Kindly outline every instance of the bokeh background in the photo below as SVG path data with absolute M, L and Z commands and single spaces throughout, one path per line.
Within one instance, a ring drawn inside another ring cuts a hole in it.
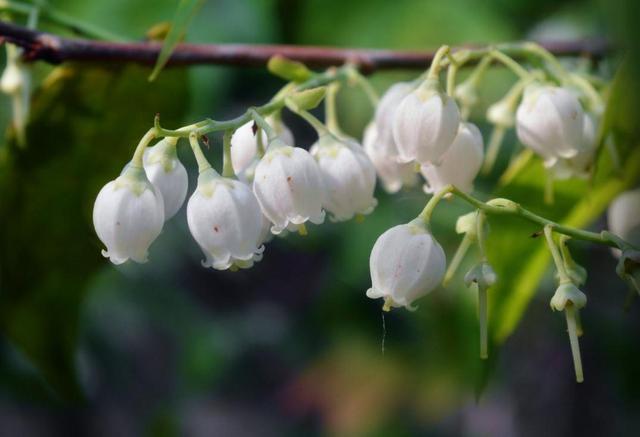
M 493 294 L 490 318 L 494 342 L 488 363 L 479 361 L 474 293 L 463 286 L 461 276 L 477 255 L 471 252 L 456 281 L 421 300 L 417 312 L 393 311 L 382 319 L 381 303 L 364 297 L 369 284 L 368 255 L 375 240 L 385 229 L 414 218 L 427 198 L 418 187 L 390 197 L 378 189 L 379 207 L 363 221 L 309 227 L 309 236 L 277 238 L 268 245 L 263 261 L 247 272 L 217 272 L 200 268 L 201 253 L 188 232 L 184 210 L 171 220 L 151 248 L 149 264 L 114 266 L 100 256 L 101 246 L 90 223 L 93 202 L 100 187 L 117 175 L 158 111 L 166 127 L 175 127 L 208 117 L 223 119 L 235 116 L 249 106 L 266 101 L 282 84 L 264 70 L 206 66 L 164 70 L 156 82 L 148 83 L 149 68 L 70 63 L 55 67 L 34 63 L 35 85 L 27 148 L 18 148 L 9 129 L 0 151 L 0 436 L 196 436 L 369 435 L 498 436 L 637 435 L 640 425 L 639 335 L 640 304 L 626 305 L 627 287 L 614 273 L 616 262 L 607 248 L 572 243 L 575 257 L 588 268 L 588 305 L 582 315 L 586 333 L 581 340 L 586 381 L 576 385 L 563 315 L 551 312 L 547 304 L 555 287 L 541 240 L 529 238 L 536 229 L 525 224 L 491 220 L 490 257 L 502 281 Z M 633 73 L 638 13 L 635 1 L 517 0 L 351 0 L 207 0 L 194 18 L 186 36 L 190 42 L 284 43 L 408 49 L 435 48 L 441 44 L 490 43 L 528 38 L 551 39 L 602 37 L 629 51 Z M 51 0 L 52 6 L 131 39 L 142 39 L 151 27 L 174 17 L 176 0 Z M 537 211 L 559 220 L 582 207 L 581 221 L 595 231 L 606 227 L 599 180 L 557 184 L 555 205 L 543 205 L 540 163 L 500 192 Z M 339 120 L 346 131 L 358 138 L 373 112 L 361 92 L 345 88 L 339 96 Z M 460 238 L 453 231 L 456 217 L 470 209 L 458 201 L 444 202 L 435 213 L 434 231 L 450 258 Z M 473 116 L 487 136 L 491 129 L 481 120 L 486 105 L 500 98 L 514 80 L 509 73 L 496 68 L 482 85 L 483 102 Z M 488 198 L 517 144 L 511 132 L 494 173 L 477 181 L 478 196 Z M 638 139 L 634 107 L 623 107 L 625 153 L 632 153 Z M 303 148 L 315 141 L 313 131 L 287 112 L 285 119 Z M 414 77 L 418 72 L 386 72 L 373 75 L 373 85 L 381 92 L 394 81 Z M 179 156 L 190 170 L 190 190 L 195 186 L 195 162 L 186 144 L 180 143 Z M 612 78 L 621 57 L 615 56 L 593 67 L 606 79 Z M 11 118 L 9 98 L 0 97 L 0 127 L 4 131 Z M 220 165 L 220 138 L 212 135 L 208 156 Z M 45 25 L 45 29 L 65 34 L 67 30 Z M 633 80 L 621 94 L 633 94 Z

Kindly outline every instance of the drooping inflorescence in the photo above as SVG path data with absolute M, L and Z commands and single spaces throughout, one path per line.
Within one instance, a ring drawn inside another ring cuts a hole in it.
M 526 43 L 508 49 L 536 61 L 526 65 L 548 65 L 542 69 L 526 68 L 497 48 L 456 51 L 443 46 L 436 54 L 430 68 L 415 81 L 392 84 L 379 101 L 353 64 L 314 74 L 302 66 L 279 57 L 271 71 L 292 80 L 265 105 L 253 108 L 232 121 L 205 120 L 173 131 L 162 128 L 158 120 L 141 141 L 121 175 L 102 189 L 94 206 L 94 225 L 107 250 L 102 253 L 117 265 L 129 259 L 145 263 L 149 246 L 160 234 L 164 221 L 178 213 L 188 193 L 186 170 L 175 155 L 179 138 L 188 138 L 199 167 L 198 183 L 187 204 L 187 220 L 192 236 L 204 253 L 203 266 L 220 270 L 248 268 L 261 259 L 270 236 L 295 231 L 305 236 L 308 223 L 320 225 L 328 214 L 331 220 L 344 221 L 372 213 L 378 203 L 374 195 L 377 176 L 389 194 L 416 184 L 421 173 L 425 180 L 424 191 L 432 196 L 415 220 L 390 228 L 376 239 L 370 258 L 371 287 L 365 294 L 372 299 L 382 299 L 385 312 L 395 307 L 414 309 L 416 300 L 451 280 L 469 248 L 477 245 L 479 260 L 465 276 L 465 284 L 477 290 L 480 326 L 480 356 L 487 359 L 489 344 L 488 315 L 489 290 L 499 280 L 484 249 L 489 229 L 486 218 L 492 214 L 511 215 L 539 224 L 556 266 L 559 284 L 550 306 L 566 315 L 577 381 L 583 381 L 578 339 L 581 332 L 578 313 L 586 304 L 586 295 L 578 289 L 586 280 L 586 271 L 572 259 L 566 241 L 570 237 L 612 246 L 620 258 L 618 273 L 638 289 L 640 254 L 637 250 L 638 222 L 629 219 L 628 208 L 638 211 L 638 191 L 626 194 L 613 204 L 609 219 L 611 230 L 618 234 L 589 232 L 554 223 L 529 211 L 513 201 L 499 198 L 484 202 L 471 195 L 479 171 L 491 171 L 506 130 L 514 128 L 527 153 L 541 157 L 551 180 L 586 176 L 592 171 L 597 148 L 604 141 L 596 135 L 604 107 L 600 91 L 586 78 L 565 68 L 537 45 Z M 517 81 L 503 98 L 488 107 L 487 120 L 494 126 L 486 151 L 481 130 L 467 119 L 479 99 L 477 89 L 486 71 L 494 61 L 502 64 L 519 76 Z M 366 127 L 361 143 L 343 133 L 338 125 L 334 98 L 341 85 L 362 84 L 375 106 L 374 118 Z M 464 236 L 448 267 L 444 250 L 432 233 L 429 220 L 442 197 L 458 196 L 476 210 L 459 218 L 455 230 Z M 305 120 L 316 130 L 318 138 L 308 151 L 296 144 L 291 132 L 280 118 L 285 107 Z M 223 172 L 212 169 L 198 143 L 205 134 L 223 130 Z M 456 71 L 469 61 L 477 61 L 477 66 L 463 83 L 455 84 Z M 325 123 L 308 112 L 325 99 Z M 449 69 L 445 84 L 440 76 L 444 68 Z

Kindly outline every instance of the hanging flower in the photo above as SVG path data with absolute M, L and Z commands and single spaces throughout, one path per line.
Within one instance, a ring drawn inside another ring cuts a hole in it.
M 370 258 L 370 268 L 372 287 L 366 292 L 367 296 L 374 299 L 385 298 L 385 309 L 392 307 L 405 307 L 413 310 L 412 303 L 420 297 L 430 292 L 440 284 L 444 276 L 446 267 L 446 259 L 443 249 L 419 220 L 415 220 L 409 223 L 395 226 L 384 232 L 375 242 Z
M 357 214 L 370 214 L 378 203 L 373 196 L 376 178 L 375 168 L 359 144 L 349 139 L 340 139 L 330 134 L 326 134 L 321 136 L 311 149 L 311 153 L 318 163 L 322 175 L 326 193 L 325 209 L 332 214 L 332 218 L 336 221 L 347 221 Z
M 280 234 L 284 229 L 304 231 L 303 223 L 310 221 L 315 224 L 320 224 L 324 221 L 325 213 L 322 208 L 324 202 L 325 194 L 321 172 L 313 157 L 304 149 L 288 146 L 278 139 L 270 144 L 265 155 L 256 168 L 253 189 L 264 214 L 273 224 L 271 230 L 273 234 Z
M 206 258 L 202 263 L 204 267 L 211 267 L 218 270 L 225 270 L 233 267 L 248 268 L 261 259 L 264 248 L 261 244 L 262 214 L 257 201 L 249 186 L 237 180 L 221 177 L 211 168 L 199 174 L 197 188 L 188 201 L 187 210 L 188 225 L 192 235 L 203 251 Z
M 165 220 L 168 220 L 176 214 L 184 202 L 188 189 L 188 177 L 187 172 L 183 164 L 178 160 L 176 148 L 177 138 L 167 137 L 160 141 L 155 145 L 146 149 L 144 156 L 144 167 L 146 174 L 150 181 L 162 195 L 164 202 L 164 206 Z
M 377 106 L 374 119 L 376 130 L 376 134 L 377 140 L 376 144 L 377 154 L 395 160 L 398 154 L 397 147 L 393 135 L 393 126 L 395 113 L 403 99 L 414 89 L 414 85 L 409 82 L 398 82 L 390 87 L 381 98 Z
M 624 240 L 639 248 L 640 246 L 640 188 L 620 193 L 610 204 L 607 212 L 608 224 L 609 230 Z M 614 249 L 614 253 L 618 258 L 621 251 Z
M 457 133 L 460 120 L 460 114 L 454 99 L 440 91 L 437 81 L 425 80 L 421 86 L 406 96 L 402 101 L 394 114 L 393 131 L 394 140 L 398 149 L 398 162 L 409 162 L 416 161 L 422 164 L 430 163 L 435 164 L 440 163 L 442 156 L 452 143 Z
M 234 172 L 239 175 L 244 172 L 256 156 L 257 150 L 257 139 L 253 129 L 254 121 L 249 121 L 236 130 L 231 139 L 232 146 L 231 151 Z M 266 119 L 279 137 L 286 145 L 294 146 L 294 138 L 292 133 L 288 127 L 277 117 L 271 116 Z M 268 142 L 266 133 L 262 130 L 262 143 L 266 146 Z
M 585 112 L 583 122 L 582 146 L 574 157 L 565 159 L 561 158 L 551 161 L 546 167 L 552 171 L 555 179 L 563 180 L 574 177 L 587 178 L 589 175 L 594 163 L 596 148 L 596 128 L 597 122 L 594 115 Z
M 518 137 L 521 142 L 543 158 L 548 167 L 553 166 L 559 158 L 574 158 L 584 147 L 584 112 L 577 97 L 570 91 L 561 87 L 535 84 L 526 88 L 523 99 L 517 110 L 516 117 L 516 128 Z
M 452 144 L 442 157 L 442 162 L 438 165 L 428 163 L 421 166 L 421 171 L 428 183 L 423 189 L 428 193 L 434 193 L 439 191 L 449 184 L 453 185 L 465 192 L 471 192 L 473 188 L 473 182 L 481 167 L 484 157 L 482 136 L 479 130 L 474 124 L 464 122 L 460 124 L 458 132 Z
M 417 182 L 417 174 L 412 163 L 399 163 L 392 157 L 387 154 L 383 142 L 379 140 L 376 124 L 372 122 L 365 128 L 363 139 L 363 147 L 365 152 L 373 164 L 385 190 L 390 193 L 394 193 L 400 190 L 404 186 L 414 186 Z
M 147 261 L 148 248 L 161 232 L 164 221 L 164 203 L 161 193 L 151 184 L 142 168 L 127 165 L 119 177 L 105 185 L 100 191 L 95 202 L 93 212 L 93 221 L 96 232 L 99 238 L 106 247 L 101 254 L 116 265 L 121 264 L 130 259 L 141 264 Z

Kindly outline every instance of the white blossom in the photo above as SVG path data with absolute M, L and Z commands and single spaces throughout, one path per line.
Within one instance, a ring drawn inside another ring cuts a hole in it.
M 343 221 L 351 219 L 356 213 L 365 215 L 371 213 L 377 204 L 377 200 L 373 196 L 375 188 L 376 175 L 374 166 L 360 145 L 353 140 L 345 138 L 341 139 L 330 134 L 326 134 L 321 136 L 311 149 L 311 153 L 317 161 L 323 178 L 326 194 L 324 207 L 330 213 L 335 221 Z
M 413 308 L 412 303 L 420 297 L 430 292 L 440 284 L 444 276 L 446 267 L 446 258 L 442 248 L 420 221 L 415 220 L 410 223 L 394 226 L 383 233 L 375 243 L 370 256 L 370 268 L 372 287 L 366 292 L 367 296 L 374 299 L 385 298 L 385 306 Z
M 555 179 L 567 179 L 573 177 L 587 178 L 594 162 L 596 149 L 596 130 L 597 122 L 594 115 L 584 112 L 582 146 L 574 157 L 570 158 L 560 158 L 545 165 L 553 174 Z
M 254 121 L 249 121 L 236 130 L 231 139 L 231 150 L 232 162 L 235 173 L 239 175 L 244 172 L 256 156 L 257 150 L 257 138 L 253 131 L 253 127 Z M 266 120 L 272 127 L 281 140 L 286 144 L 290 146 L 294 146 L 294 138 L 292 133 L 288 127 L 280 120 L 274 117 L 267 117 Z M 265 147 L 268 143 L 266 132 L 261 131 L 262 139 L 262 143 Z
M 394 114 L 393 135 L 398 151 L 398 162 L 409 162 L 416 161 L 422 164 L 430 163 L 438 164 L 444 154 L 455 138 L 460 120 L 459 110 L 453 98 L 438 90 L 438 85 L 427 79 L 420 87 L 413 91 L 404 98 Z
M 535 84 L 526 88 L 523 99 L 517 110 L 516 117 L 516 128 L 518 137 L 521 142 L 543 158 L 547 166 L 551 166 L 560 158 L 574 158 L 584 147 L 583 134 L 584 112 L 578 99 L 570 90 L 560 87 Z
M 377 134 L 377 154 L 395 160 L 398 154 L 397 147 L 393 135 L 393 125 L 395 112 L 402 101 L 414 88 L 413 84 L 409 82 L 398 82 L 390 87 L 381 98 L 377 106 L 374 118 Z
M 607 214 L 609 230 L 613 233 L 637 247 L 640 247 L 640 187 L 620 194 L 610 203 Z M 614 252 L 619 257 L 620 251 L 616 249 Z
M 204 267 L 212 267 L 218 270 L 224 270 L 231 267 L 248 268 L 261 259 L 264 248 L 261 241 L 262 215 L 257 201 L 249 186 L 235 179 L 221 177 L 211 168 L 199 174 L 197 187 L 187 203 L 187 218 L 190 232 L 203 251 L 206 258 L 202 263 Z
M 253 189 L 264 214 L 273 224 L 271 231 L 275 234 L 280 234 L 284 229 L 295 230 L 309 220 L 317 225 L 324 221 L 325 213 L 322 207 L 324 202 L 325 194 L 321 172 L 313 157 L 304 149 L 285 145 L 281 140 L 275 140 L 268 148 L 265 155 L 256 167 Z
M 383 141 L 379 140 L 377 125 L 373 121 L 365 128 L 363 139 L 363 147 L 365 152 L 373 164 L 385 190 L 390 193 L 394 193 L 400 190 L 404 186 L 414 186 L 417 182 L 418 177 L 413 164 L 409 163 L 398 163 L 395 158 L 387 154 Z
M 177 138 L 167 137 L 160 141 L 155 145 L 146 149 L 143 158 L 145 172 L 150 181 L 159 191 L 162 195 L 164 203 L 165 220 L 168 220 L 176 214 L 184 202 L 188 189 L 188 177 L 187 172 L 183 164 L 178 160 L 176 148 Z
M 445 152 L 439 165 L 427 163 L 421 167 L 421 171 L 427 182 L 424 188 L 426 193 L 434 193 L 439 191 L 449 184 L 453 185 L 465 192 L 471 192 L 473 188 L 473 182 L 482 165 L 484 155 L 483 148 L 483 140 L 479 129 L 472 123 L 462 122 L 457 134 L 449 149 Z
M 161 232 L 164 221 L 164 202 L 161 194 L 151 183 L 147 178 L 142 168 L 127 165 L 119 177 L 105 185 L 100 191 L 95 202 L 93 212 L 93 221 L 96 232 L 99 238 L 106 247 L 102 252 L 103 256 L 109 258 L 112 263 L 121 264 L 130 259 L 136 262 L 143 263 L 147 261 L 148 248 Z

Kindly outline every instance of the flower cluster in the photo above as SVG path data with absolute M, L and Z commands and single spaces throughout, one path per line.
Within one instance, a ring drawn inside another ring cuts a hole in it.
M 371 299 L 383 299 L 383 311 L 400 306 L 414 311 L 416 301 L 453 277 L 468 249 L 475 244 L 480 258 L 464 278 L 465 284 L 477 291 L 481 358 L 488 357 L 488 292 L 499 279 L 487 257 L 485 242 L 488 229 L 486 217 L 490 213 L 515 215 L 541 225 L 557 269 L 558 286 L 550 307 L 566 314 L 577 380 L 583 380 L 578 341 L 580 331 L 578 311 L 586 305 L 586 295 L 578 289 L 586 282 L 586 271 L 572 259 L 567 246 L 568 235 L 617 247 L 620 258 L 619 273 L 640 291 L 640 253 L 635 248 L 640 223 L 630 211 L 640 209 L 639 191 L 623 194 L 609 209 L 610 228 L 621 237 L 562 227 L 521 207 L 510 199 L 496 198 L 485 203 L 471 196 L 480 169 L 490 170 L 506 130 L 514 128 L 521 143 L 533 154 L 540 156 L 553 178 L 584 177 L 592 167 L 598 141 L 596 133 L 602 106 L 600 94 L 587 79 L 564 70 L 560 64 L 545 72 L 527 69 L 496 49 L 484 51 L 477 67 L 463 83 L 455 85 L 456 70 L 471 57 L 468 52 L 451 53 L 446 45 L 436 53 L 428 71 L 414 82 L 399 82 L 390 87 L 379 101 L 374 95 L 375 115 L 364 131 L 362 145 L 338 128 L 334 95 L 343 83 L 367 83 L 352 66 L 343 67 L 346 75 L 340 79 L 336 69 L 317 76 L 300 64 L 280 58 L 269 67 L 277 74 L 292 81 L 264 106 L 250 109 L 240 118 L 223 124 L 209 120 L 168 132 L 157 123 L 140 142 L 133 157 L 120 176 L 100 190 L 93 209 L 96 232 L 106 248 L 103 254 L 117 265 L 129 259 L 144 263 L 150 245 L 160 234 L 164 223 L 180 210 L 188 193 L 187 171 L 176 155 L 178 138 L 187 136 L 199 168 L 198 184 L 188 200 L 186 214 L 190 232 L 205 255 L 203 266 L 220 270 L 248 268 L 261 259 L 270 236 L 296 232 L 306 235 L 306 223 L 323 224 L 326 213 L 332 221 L 344 221 L 371 213 L 378 203 L 374 195 L 377 177 L 390 194 L 417 184 L 419 174 L 425 179 L 424 192 L 432 195 L 421 213 L 408 223 L 393 226 L 377 237 L 370 255 L 371 286 L 365 293 Z M 489 64 L 498 60 L 518 75 L 518 80 L 503 98 L 488 107 L 486 118 L 494 127 L 485 153 L 482 132 L 467 119 L 478 99 L 477 86 Z M 448 267 L 444 250 L 431 232 L 430 218 L 439 201 L 454 194 L 477 209 L 458 218 L 455 230 L 464 236 Z M 281 120 L 281 110 L 285 107 L 311 124 L 319 137 L 308 149 L 297 147 L 293 134 Z M 213 169 L 200 148 L 202 136 L 224 125 L 222 173 Z M 325 99 L 326 125 L 308 111 Z M 529 55 L 540 55 L 540 48 L 525 44 Z M 448 66 L 446 90 L 439 73 Z M 148 148 L 156 137 L 164 138 Z

